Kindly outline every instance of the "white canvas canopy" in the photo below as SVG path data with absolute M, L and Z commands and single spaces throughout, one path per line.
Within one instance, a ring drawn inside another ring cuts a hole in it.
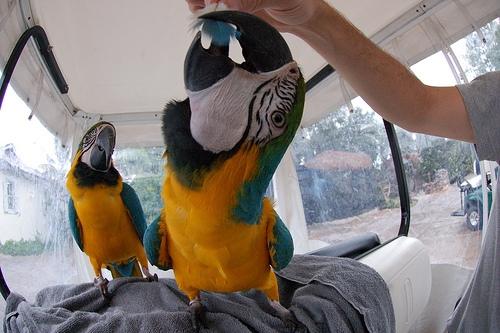
M 164 1 L 154 0 L 145 2 L 116 0 L 103 1 L 91 0 L 1 0 L 0 5 L 0 66 L 4 65 L 17 39 L 27 27 L 37 24 L 45 29 L 58 63 L 69 86 L 69 93 L 64 96 L 57 93 L 33 46 L 25 52 L 17 67 L 12 82 L 17 91 L 47 127 L 68 143 L 77 129 L 85 128 L 100 118 L 111 121 L 117 125 L 119 146 L 162 144 L 160 129 L 160 116 L 164 104 L 172 98 L 185 99 L 182 73 L 184 56 L 193 36 L 189 28 L 192 19 L 184 1 Z M 405 63 L 410 65 L 441 49 L 500 14 L 500 2 L 496 0 L 433 0 L 429 1 L 401 0 L 372 1 L 368 0 L 338 1 L 330 1 L 367 35 L 394 54 Z M 334 73 L 308 93 L 303 126 L 317 121 L 356 94 L 347 86 L 343 90 L 339 84 L 338 76 Z M 325 65 L 325 61 L 305 43 L 294 36 L 286 35 L 294 57 L 300 65 L 307 81 Z

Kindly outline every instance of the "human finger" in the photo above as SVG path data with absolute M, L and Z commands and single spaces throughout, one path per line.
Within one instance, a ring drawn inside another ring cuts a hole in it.
M 190 11 L 194 13 L 195 12 L 198 10 L 203 9 L 205 6 L 205 1 L 203 0 L 185 0 L 188 5 Z

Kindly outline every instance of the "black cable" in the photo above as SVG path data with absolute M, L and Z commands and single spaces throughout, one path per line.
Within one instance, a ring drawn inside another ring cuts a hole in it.
M 4 278 L 0 267 L 0 292 L 4 299 L 7 299 L 10 293 L 10 289 L 9 289 L 7 284 Z
M 401 222 L 398 236 L 407 236 L 410 228 L 410 198 L 406 178 L 403 161 L 394 125 L 384 119 L 384 124 L 388 139 L 395 169 L 396 176 L 400 200 L 401 214 Z
M 63 94 L 68 93 L 68 86 L 57 63 L 53 54 L 46 34 L 43 28 L 39 26 L 33 26 L 25 31 L 18 40 L 12 52 L 11 53 L 3 71 L 0 80 L 1 84 L 0 89 L 0 111 L 5 95 L 6 91 L 15 68 L 24 48 L 31 37 L 34 38 L 38 46 L 40 52 L 47 66 L 47 67 L 59 90 Z M 6 300 L 10 293 L 10 290 L 5 280 L 0 267 L 0 293 Z
M 2 73 L 0 92 L 0 110 L 9 83 L 15 68 L 24 48 L 31 37 L 34 38 L 38 46 L 40 52 L 46 64 L 48 69 L 58 88 L 61 93 L 64 94 L 68 92 L 68 86 L 56 61 L 54 56 L 46 34 L 44 30 L 41 26 L 33 26 L 25 31 L 18 40 L 10 56 Z

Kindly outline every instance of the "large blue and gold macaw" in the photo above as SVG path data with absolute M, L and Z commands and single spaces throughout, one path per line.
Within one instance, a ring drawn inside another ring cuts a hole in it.
M 68 207 L 70 227 L 74 238 L 81 250 L 87 254 L 96 276 L 94 283 L 101 291 L 104 297 L 108 297 L 107 280 L 102 275 L 101 268 L 107 268 L 111 271 L 113 278 L 120 277 L 142 276 L 141 267 L 148 280 L 158 279 L 148 272 L 148 263 L 142 241 L 146 228 L 146 223 L 140 202 L 135 192 L 131 186 L 123 182 L 119 173 L 113 165 L 112 156 L 115 147 L 116 133 L 114 126 L 107 122 L 99 122 L 90 128 L 83 137 L 68 173 L 66 185 L 70 195 Z
M 201 31 L 197 34 L 186 56 L 184 72 L 185 83 L 189 98 L 181 102 L 172 102 L 167 105 L 163 117 L 163 130 L 167 162 L 162 194 L 164 205 L 161 214 L 147 229 L 144 240 L 147 254 L 151 263 L 162 269 L 173 268 L 178 286 L 189 297 L 193 323 L 196 328 L 204 310 L 200 302 L 200 291 L 233 292 L 256 288 L 265 293 L 273 306 L 286 316 L 287 310 L 280 306 L 277 282 L 274 271 L 286 267 L 293 254 L 293 243 L 291 235 L 274 209 L 272 203 L 264 194 L 281 159 L 292 140 L 301 120 L 304 105 L 305 85 L 300 71 L 281 35 L 264 21 L 245 13 L 229 11 L 207 13 L 201 17 L 203 24 L 202 30 L 212 34 L 210 47 L 206 50 L 201 43 Z M 241 46 L 246 61 L 242 64 L 234 63 L 228 56 L 229 39 L 235 37 Z

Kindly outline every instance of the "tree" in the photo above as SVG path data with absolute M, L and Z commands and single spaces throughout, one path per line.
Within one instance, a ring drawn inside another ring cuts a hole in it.
M 470 35 L 466 38 L 466 58 L 469 64 L 469 71 L 476 76 L 483 74 L 490 71 L 500 70 L 500 22 L 498 19 L 491 22 L 480 29 L 486 38 L 486 44 L 474 33 Z
M 473 171 L 473 159 L 468 144 L 453 140 L 446 140 L 442 139 L 432 146 L 423 149 L 421 153 L 421 160 L 419 171 L 420 174 L 428 183 L 434 179 L 435 172 L 440 169 L 446 169 L 448 172 L 450 183 L 452 183 L 462 178 Z
M 115 164 L 122 176 L 125 182 L 129 183 L 135 190 L 140 200 L 148 224 L 152 222 L 159 214 L 162 208 L 161 191 L 163 175 L 164 163 L 162 156 L 164 151 L 164 147 L 147 147 L 143 148 L 129 148 L 117 150 L 114 157 Z
M 319 122 L 301 130 L 297 136 L 293 145 L 296 159 L 298 163 L 297 170 L 301 189 L 306 220 L 308 224 L 328 221 L 355 215 L 367 210 L 380 206 L 384 201 L 381 184 L 385 184 L 387 172 L 385 160 L 390 157 L 387 139 L 380 118 L 373 112 L 367 112 L 358 108 L 351 113 L 344 109 L 334 112 Z M 369 155 L 373 162 L 373 167 L 359 170 L 315 170 L 307 168 L 303 165 L 317 154 L 329 150 L 333 150 L 353 152 L 361 152 Z

